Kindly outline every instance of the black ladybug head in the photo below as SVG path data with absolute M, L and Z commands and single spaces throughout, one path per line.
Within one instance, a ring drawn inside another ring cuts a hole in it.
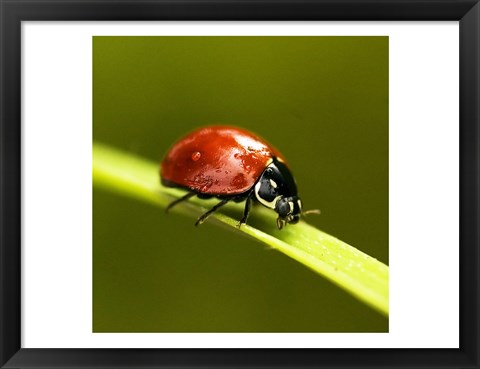
M 279 215 L 277 219 L 277 228 L 282 229 L 286 223 L 294 224 L 298 222 L 300 218 L 301 214 L 301 203 L 300 199 L 296 196 L 290 197 L 283 197 L 278 200 L 275 207 L 275 210 Z

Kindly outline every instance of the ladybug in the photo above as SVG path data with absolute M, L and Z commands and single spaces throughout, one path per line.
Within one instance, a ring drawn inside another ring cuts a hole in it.
M 282 154 L 266 141 L 254 134 L 241 128 L 226 126 L 208 126 L 196 130 L 186 135 L 172 146 L 161 163 L 160 177 L 163 185 L 169 187 L 178 187 L 188 190 L 187 194 L 169 204 L 167 211 L 177 204 L 195 196 L 204 199 L 215 197 L 221 201 L 197 219 L 195 225 L 201 224 L 216 210 L 230 201 L 239 202 L 246 201 L 243 216 L 238 225 L 246 224 L 253 200 L 278 213 L 277 224 L 278 229 L 282 229 L 286 224 L 294 224 L 298 222 L 302 214 L 319 212 L 315 210 L 302 213 L 302 202 L 298 196 L 295 181 Z

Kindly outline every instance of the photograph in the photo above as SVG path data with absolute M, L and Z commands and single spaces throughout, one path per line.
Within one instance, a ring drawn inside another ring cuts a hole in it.
M 389 36 L 92 36 L 92 165 L 93 169 L 92 242 L 92 333 L 329 333 L 340 332 L 389 333 Z
M 479 368 L 478 266 L 480 46 L 480 0 L 407 1 L 323 0 L 144 1 L 0 0 L 0 219 L 0 369 L 31 368 L 400 368 Z

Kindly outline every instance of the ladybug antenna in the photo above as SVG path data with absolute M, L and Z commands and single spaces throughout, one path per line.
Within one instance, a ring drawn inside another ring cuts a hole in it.
M 311 209 L 313 210 L 308 210 L 304 211 L 301 213 L 304 217 L 306 215 L 313 214 L 320 215 L 321 213 L 322 212 L 318 209 Z

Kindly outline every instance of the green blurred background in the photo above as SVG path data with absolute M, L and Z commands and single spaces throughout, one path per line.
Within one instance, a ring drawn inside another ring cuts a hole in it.
M 173 142 L 195 127 L 217 123 L 236 125 L 254 131 L 277 147 L 286 157 L 296 178 L 304 208 L 321 208 L 322 215 L 309 217 L 308 222 L 388 264 L 388 37 L 93 37 L 93 139 L 159 162 Z M 194 228 L 194 219 L 175 214 L 166 215 L 162 209 L 93 188 L 93 332 L 388 332 L 388 319 L 297 262 L 250 239 L 208 223 Z

